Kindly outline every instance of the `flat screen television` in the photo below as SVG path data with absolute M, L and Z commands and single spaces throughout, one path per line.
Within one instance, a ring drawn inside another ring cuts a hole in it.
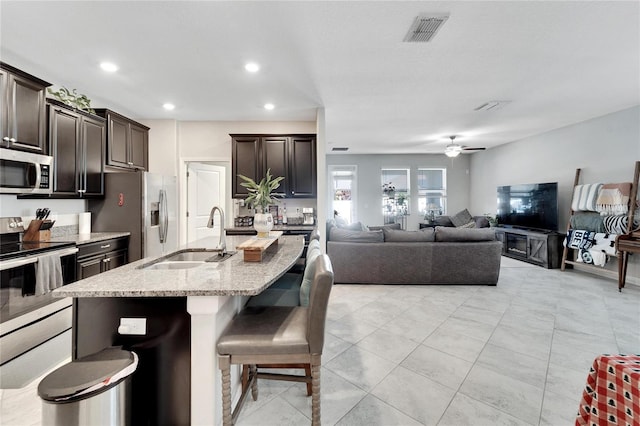
M 558 223 L 557 182 L 551 183 L 541 183 L 501 186 L 497 187 L 497 216 L 498 224 L 502 226 L 545 231 L 558 231 Z

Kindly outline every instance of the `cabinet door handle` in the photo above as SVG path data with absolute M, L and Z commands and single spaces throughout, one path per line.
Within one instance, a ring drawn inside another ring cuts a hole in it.
M 108 260 L 107 259 L 103 259 L 102 261 L 103 263 L 107 263 Z
M 103 245 L 99 248 L 104 249 L 111 247 L 110 246 L 110 244 L 106 244 L 104 245 Z
M 86 192 L 86 191 L 85 189 L 81 189 L 77 191 L 77 192 L 82 194 Z

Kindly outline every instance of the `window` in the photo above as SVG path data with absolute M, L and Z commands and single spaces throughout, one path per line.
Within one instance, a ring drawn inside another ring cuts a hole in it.
M 406 220 L 406 216 L 410 214 L 409 200 L 410 188 L 409 169 L 382 169 L 381 174 L 382 202 L 383 217 L 385 224 L 394 223 L 400 223 L 404 226 Z
M 357 166 L 330 166 L 329 173 L 329 187 L 331 203 L 330 204 L 332 211 L 331 218 L 336 213 L 349 223 L 356 221 L 356 213 L 355 209 L 356 203 L 356 182 Z
M 426 168 L 419 168 L 417 172 L 418 202 L 418 211 L 426 217 L 446 214 L 446 169 Z

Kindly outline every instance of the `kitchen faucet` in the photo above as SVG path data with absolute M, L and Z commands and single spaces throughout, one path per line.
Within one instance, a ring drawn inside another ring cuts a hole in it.
M 220 226 L 221 224 L 219 244 L 217 248 L 221 251 L 217 254 L 220 256 L 225 256 L 227 252 L 226 249 L 226 243 L 224 225 L 225 222 L 223 210 L 217 206 L 214 206 L 210 212 L 209 219 L 207 225 L 208 228 L 214 228 L 214 215 L 217 210 L 220 214 Z

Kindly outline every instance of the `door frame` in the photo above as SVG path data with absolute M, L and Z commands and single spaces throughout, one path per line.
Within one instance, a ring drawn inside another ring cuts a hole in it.
M 226 187 L 230 187 L 231 177 L 231 160 L 226 157 L 181 157 L 179 164 L 178 178 L 179 206 L 178 211 L 179 241 L 179 245 L 183 245 L 187 243 L 187 219 L 186 215 L 188 210 L 187 199 L 188 190 L 187 185 L 187 169 L 188 163 L 200 163 L 221 166 L 225 168 L 225 183 Z M 232 201 L 230 195 L 227 195 L 224 202 L 225 222 L 224 226 L 229 226 L 230 221 L 232 214 Z

